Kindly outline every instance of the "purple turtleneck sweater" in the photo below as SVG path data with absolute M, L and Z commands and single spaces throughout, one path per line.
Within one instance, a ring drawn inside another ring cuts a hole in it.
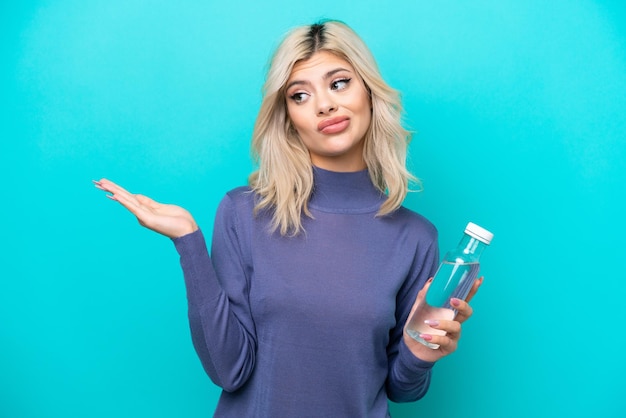
M 204 368 L 214 383 L 223 389 L 216 411 L 215 417 L 299 417 L 389 417 L 387 399 L 397 402 L 415 401 L 427 393 L 432 365 L 413 356 L 403 341 L 403 327 L 418 291 L 435 272 L 438 262 L 437 232 L 433 225 L 423 217 L 403 207 L 389 215 L 377 218 L 376 214 L 385 197 L 372 184 L 367 171 L 339 174 L 314 167 L 314 191 L 308 204 L 314 219 L 303 217 L 305 232 L 295 237 L 285 237 L 269 232 L 270 216 L 263 212 L 253 216 L 254 194 L 243 186 L 226 194 L 217 211 L 210 258 L 201 230 L 173 240 L 180 257 L 186 284 L 192 340 Z

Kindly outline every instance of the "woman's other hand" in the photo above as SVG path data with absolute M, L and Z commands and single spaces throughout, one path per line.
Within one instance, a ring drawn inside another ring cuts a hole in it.
M 416 341 L 408 335 L 405 329 L 404 336 L 405 342 L 413 354 L 422 360 L 433 362 L 456 351 L 461 334 L 462 323 L 471 317 L 473 310 L 468 303 L 477 292 L 484 279 L 485 278 L 481 277 L 476 279 L 466 299 L 462 300 L 454 298 L 451 301 L 451 305 L 457 310 L 457 314 L 454 320 L 445 320 L 438 318 L 428 318 L 430 327 L 445 331 L 447 335 L 422 334 L 422 338 L 431 343 L 440 345 L 437 349 L 430 348 Z M 422 302 L 431 283 L 432 278 L 419 292 L 415 303 L 408 318 L 410 318 L 418 304 Z
M 156 232 L 171 238 L 177 238 L 195 231 L 199 228 L 191 214 L 183 208 L 175 205 L 163 204 L 157 202 L 145 196 L 138 194 L 133 194 L 114 183 L 104 178 L 98 181 L 93 181 L 96 187 L 101 190 L 108 192 L 107 197 L 121 204 L 135 216 L 141 225 Z

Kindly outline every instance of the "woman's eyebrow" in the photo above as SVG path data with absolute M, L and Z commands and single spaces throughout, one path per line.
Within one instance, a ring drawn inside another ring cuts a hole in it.
M 338 67 L 338 68 L 328 71 L 322 78 L 325 80 L 331 77 L 335 74 L 339 72 L 344 71 L 350 72 L 351 71 L 347 69 L 342 67 Z M 289 90 L 292 86 L 297 85 L 308 85 L 312 84 L 309 81 L 305 80 L 294 80 L 287 84 L 285 90 Z

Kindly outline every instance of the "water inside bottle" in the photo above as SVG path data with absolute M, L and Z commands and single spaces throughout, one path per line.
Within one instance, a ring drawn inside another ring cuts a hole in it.
M 440 266 L 428 291 L 426 298 L 427 303 L 432 306 L 451 308 L 450 301 L 451 298 L 465 299 L 467 296 L 478 273 L 479 265 L 477 262 L 470 263 L 443 261 Z

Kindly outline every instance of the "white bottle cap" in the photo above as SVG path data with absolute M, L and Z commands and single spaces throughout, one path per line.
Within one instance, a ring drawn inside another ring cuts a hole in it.
M 466 225 L 465 233 L 482 242 L 489 245 L 493 237 L 493 233 L 471 222 Z

